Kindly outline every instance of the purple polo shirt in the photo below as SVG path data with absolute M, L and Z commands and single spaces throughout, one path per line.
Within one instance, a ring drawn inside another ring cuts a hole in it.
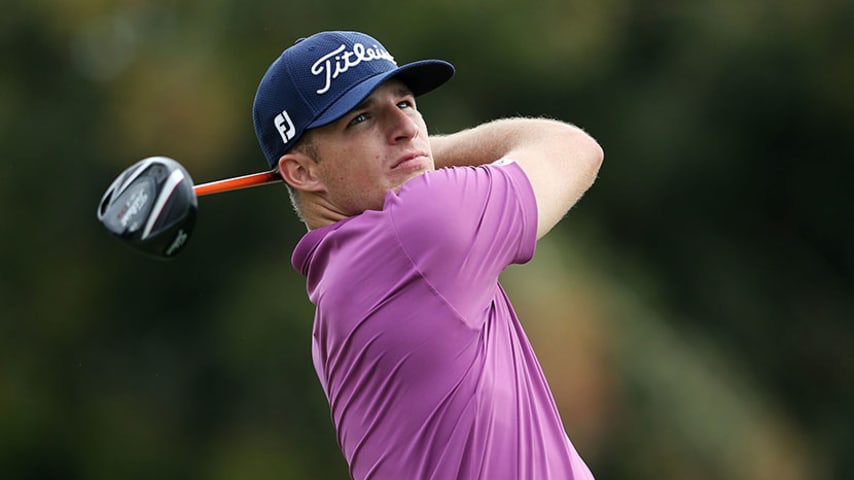
M 535 196 L 526 176 L 518 165 L 507 161 L 487 166 L 443 169 L 416 177 L 405 184 L 398 194 L 389 191 L 382 211 L 371 210 L 304 235 L 291 258 L 295 268 L 306 276 L 309 299 L 316 305 L 312 350 L 314 365 L 328 400 L 339 444 L 354 479 L 514 479 L 593 479 L 591 474 L 568 440 L 554 401 L 533 350 L 498 279 L 508 264 L 529 262 L 535 252 L 537 220 Z

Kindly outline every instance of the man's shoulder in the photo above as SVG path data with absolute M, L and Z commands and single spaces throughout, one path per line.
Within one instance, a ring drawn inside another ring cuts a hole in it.
M 386 207 L 390 205 L 389 199 L 398 199 L 397 203 L 391 202 L 392 206 L 404 205 L 423 206 L 422 201 L 428 200 L 432 203 L 443 203 L 453 205 L 456 201 L 458 207 L 464 206 L 459 204 L 459 198 L 472 198 L 479 195 L 484 196 L 492 191 L 491 184 L 495 181 L 495 177 L 525 175 L 517 166 L 513 168 L 513 160 L 503 159 L 489 165 L 475 166 L 447 167 L 431 171 L 415 177 L 404 184 L 398 193 L 390 192 L 386 195 Z
M 444 222 L 444 218 L 455 212 L 459 214 L 461 209 L 466 208 L 466 204 L 463 200 L 468 190 L 468 197 L 476 197 L 474 189 L 469 188 L 482 173 L 471 167 L 456 167 L 452 168 L 444 168 L 424 173 L 406 182 L 398 192 L 389 191 L 386 195 L 383 210 L 398 229 L 403 226 L 428 228 L 433 222 Z
M 408 240 L 415 238 L 447 241 L 455 237 L 468 242 L 475 230 L 487 228 L 481 221 L 486 217 L 501 215 L 500 211 L 508 205 L 517 203 L 517 188 L 513 186 L 525 174 L 517 167 L 513 168 L 509 162 L 502 165 L 493 164 L 475 167 L 454 167 L 438 169 L 412 179 L 403 186 L 398 193 L 389 192 L 386 196 L 384 209 L 390 224 L 401 238 Z M 495 223 L 489 220 L 488 225 Z

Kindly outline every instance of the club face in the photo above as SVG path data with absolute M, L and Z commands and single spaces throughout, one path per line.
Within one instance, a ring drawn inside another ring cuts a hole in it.
M 179 163 L 166 157 L 150 157 L 134 164 L 119 175 L 104 194 L 98 208 L 97 215 L 99 220 L 109 232 L 134 249 L 156 258 L 165 259 L 173 257 L 185 247 L 194 226 L 197 210 L 197 200 L 190 175 Z

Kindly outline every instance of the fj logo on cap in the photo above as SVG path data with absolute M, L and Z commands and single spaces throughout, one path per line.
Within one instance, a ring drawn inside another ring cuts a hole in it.
M 321 96 L 329 90 L 334 79 L 351 68 L 357 66 L 363 62 L 368 62 L 382 59 L 389 61 L 396 66 L 393 56 L 388 51 L 377 45 L 370 47 L 366 47 L 360 43 L 355 43 L 350 51 L 346 50 L 346 45 L 344 44 L 331 52 L 323 56 L 314 63 L 311 68 L 311 73 L 315 75 L 325 75 L 325 86 L 315 92 Z
M 274 118 L 274 123 L 276 128 L 279 132 L 284 143 L 286 144 L 295 137 L 296 130 L 286 110 L 284 110 Z

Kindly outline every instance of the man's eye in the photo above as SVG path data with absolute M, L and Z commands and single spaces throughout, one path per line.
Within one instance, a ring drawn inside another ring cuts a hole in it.
M 400 102 L 396 105 L 400 108 L 410 108 L 414 106 L 412 102 L 408 100 L 405 100 Z
M 366 120 L 368 116 L 364 113 L 362 113 L 352 118 L 348 125 L 351 126 L 358 124 Z

